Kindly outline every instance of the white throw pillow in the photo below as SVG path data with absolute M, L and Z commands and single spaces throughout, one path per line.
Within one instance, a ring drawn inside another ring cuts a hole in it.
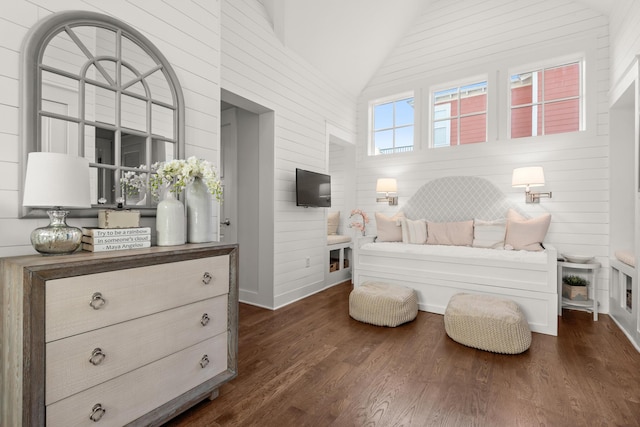
M 377 232 L 377 236 L 376 241 L 381 242 L 402 242 L 402 229 L 399 220 L 405 216 L 402 212 L 396 213 L 393 217 L 389 217 L 381 213 L 376 212 L 375 216 Z
M 411 220 L 404 218 L 400 218 L 400 222 L 402 231 L 402 243 L 418 244 L 422 244 L 426 243 L 427 239 L 427 222 L 421 219 L 419 220 Z
M 439 223 L 427 221 L 427 229 L 428 233 L 427 244 L 436 245 L 465 246 L 471 246 L 473 241 L 473 220 L 468 221 L 454 222 L 447 222 Z
M 472 247 L 499 249 L 503 249 L 506 231 L 506 220 L 502 219 L 490 221 L 479 219 L 474 219 L 474 237 Z
M 340 220 L 340 211 L 335 211 L 337 212 L 332 212 L 328 213 L 328 218 L 327 231 L 328 235 L 336 235 Z
M 551 219 L 551 215 L 547 213 L 535 218 L 527 219 L 514 210 L 510 208 L 507 214 L 507 223 L 505 239 L 505 247 L 510 246 L 516 250 L 540 251 L 544 249 L 542 243 L 545 237 L 549 227 Z

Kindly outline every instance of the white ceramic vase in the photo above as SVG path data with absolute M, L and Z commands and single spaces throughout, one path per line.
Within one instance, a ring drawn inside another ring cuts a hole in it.
M 156 219 L 157 246 L 166 246 L 181 245 L 185 243 L 185 215 L 183 203 L 177 199 L 174 193 L 167 190 L 163 199 L 157 204 Z
M 187 226 L 187 241 L 191 243 L 200 243 L 209 242 L 214 241 L 212 196 L 203 180 L 199 178 L 195 178 L 193 182 L 186 187 Z

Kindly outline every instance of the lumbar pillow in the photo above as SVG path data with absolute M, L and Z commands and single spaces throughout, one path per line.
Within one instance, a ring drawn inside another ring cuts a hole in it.
M 335 211 L 337 212 L 332 212 L 328 214 L 328 225 L 327 232 L 328 230 L 328 235 L 336 235 L 340 219 L 340 211 Z
M 404 215 L 401 211 L 397 213 L 393 216 L 389 217 L 381 213 L 376 212 L 375 216 L 377 231 L 377 236 L 376 241 L 383 242 L 402 242 L 402 230 L 399 219 L 404 217 Z
M 473 247 L 497 249 L 503 249 L 506 230 L 506 220 L 502 219 L 490 221 L 475 219 L 474 222 L 474 236 L 472 245 Z
M 516 250 L 540 251 L 544 249 L 542 243 L 550 225 L 551 217 L 548 213 L 535 218 L 527 219 L 514 210 L 510 208 L 507 214 L 507 222 L 505 240 L 505 248 L 510 247 Z
M 402 242 L 405 243 L 420 244 L 424 244 L 427 240 L 427 222 L 421 219 L 419 220 L 410 220 L 404 217 L 399 220 L 401 225 L 402 233 Z
M 473 220 L 468 221 L 436 223 L 427 221 L 428 238 L 426 244 L 435 245 L 471 246 L 473 242 Z

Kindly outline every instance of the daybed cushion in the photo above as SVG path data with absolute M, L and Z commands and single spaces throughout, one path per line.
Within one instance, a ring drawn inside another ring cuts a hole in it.
M 473 240 L 473 220 L 468 221 L 454 222 L 444 222 L 440 223 L 427 221 L 427 244 L 434 245 L 472 246 Z
M 359 321 L 376 325 L 394 327 L 415 319 L 418 311 L 417 294 L 415 290 L 404 286 L 380 282 L 366 282 L 359 286 L 354 288 L 350 294 L 349 299 L 349 313 L 352 318 Z
M 474 237 L 472 247 L 498 249 L 503 249 L 506 230 L 506 220 L 502 219 L 489 221 L 480 219 L 474 219 Z
M 376 212 L 375 216 L 377 232 L 377 241 L 382 242 L 398 242 L 402 241 L 402 230 L 399 219 L 404 217 L 403 213 L 400 212 L 391 217 L 389 217 L 381 213 Z
M 507 214 L 507 222 L 505 240 L 505 247 L 510 247 L 516 250 L 541 251 L 545 248 L 542 245 L 550 224 L 551 218 L 551 214 L 545 214 L 535 218 L 527 219 L 514 210 L 510 208 Z
M 626 264 L 635 268 L 636 264 L 635 254 L 633 251 L 629 250 L 616 250 L 614 253 L 615 257 L 620 261 Z
M 343 243 L 347 243 L 351 241 L 351 237 L 343 235 L 331 235 L 327 236 L 327 244 L 330 245 L 338 244 Z
M 427 241 L 427 221 L 420 219 L 416 220 L 412 220 L 405 218 L 400 218 L 402 237 L 402 242 L 412 244 L 425 244 Z
M 340 220 L 340 211 L 335 211 L 337 212 L 332 212 L 328 213 L 327 227 L 327 231 L 328 235 L 336 235 Z
M 445 311 L 444 318 L 445 330 L 448 336 L 457 342 L 467 346 L 496 353 L 511 354 L 517 354 L 526 351 L 530 346 L 532 337 L 527 321 L 523 313 L 514 301 L 489 295 L 481 295 L 461 293 L 452 296 Z

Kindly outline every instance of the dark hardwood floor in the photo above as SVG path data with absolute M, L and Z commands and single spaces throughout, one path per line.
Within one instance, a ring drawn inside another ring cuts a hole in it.
M 500 355 L 465 347 L 449 339 L 444 330 L 443 316 L 420 311 L 416 320 L 396 328 L 377 327 L 352 320 L 348 314 L 348 296 L 352 285 L 345 283 L 275 311 L 240 304 L 239 355 L 239 376 L 223 387 L 217 400 L 203 402 L 169 422 L 167 426 L 532 426 L 640 426 L 640 355 L 608 315 L 601 315 L 596 323 L 588 312 L 565 310 L 559 321 L 559 336 L 555 337 L 534 333 L 531 348 L 521 355 Z

